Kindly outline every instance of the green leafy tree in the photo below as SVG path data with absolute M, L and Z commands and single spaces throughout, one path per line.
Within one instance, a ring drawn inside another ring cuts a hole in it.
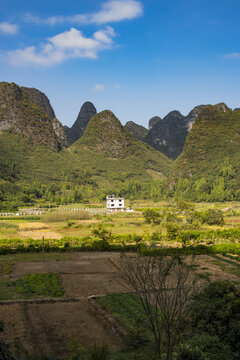
M 177 224 L 173 223 L 170 223 L 170 222 L 166 224 L 167 236 L 168 239 L 172 241 L 172 240 L 176 240 L 177 236 L 179 232 L 179 226 Z
M 143 211 L 143 216 L 147 224 L 153 224 L 155 225 L 160 224 L 161 220 L 161 216 L 159 212 L 155 210 L 151 209 L 147 209 Z
M 175 199 L 175 203 L 176 209 L 180 212 L 184 212 L 193 211 L 194 207 L 195 206 L 191 203 L 187 202 L 187 201 L 180 198 L 176 198 L 178 199 Z
M 194 297 L 190 314 L 190 317 L 193 331 L 199 335 L 202 333 L 206 333 L 212 336 L 217 336 L 223 344 L 227 344 L 230 348 L 232 352 L 232 356 L 228 360 L 240 359 L 240 290 L 233 282 L 225 280 L 227 281 L 219 281 L 211 283 L 203 290 Z
M 205 211 L 204 211 L 199 214 L 200 220 L 204 223 L 208 224 L 209 225 L 218 225 L 222 226 L 224 223 L 224 218 L 223 213 L 221 210 L 215 209 L 209 209 Z

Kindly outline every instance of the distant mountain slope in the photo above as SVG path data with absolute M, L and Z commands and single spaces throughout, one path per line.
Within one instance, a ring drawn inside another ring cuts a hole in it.
M 213 201 L 228 199 L 230 200 L 232 195 L 236 197 L 238 191 L 240 195 L 240 189 L 239 185 L 240 175 L 240 110 L 231 111 L 223 102 L 214 106 L 209 105 L 203 108 L 196 119 L 188 136 L 182 153 L 175 163 L 169 179 L 170 186 L 174 186 L 194 198 Z
M 88 125 L 83 137 L 68 148 L 64 148 L 60 151 L 55 151 L 52 147 L 45 144 L 33 143 L 31 139 L 26 136 L 9 131 L 0 132 L 0 181 L 7 181 L 17 185 L 30 184 L 37 182 L 48 185 L 55 184 L 59 186 L 84 186 L 91 183 L 95 190 L 108 187 L 113 188 L 121 179 L 144 182 L 149 181 L 154 178 L 160 179 L 166 177 L 169 173 L 172 163 L 166 156 L 156 151 L 146 144 L 137 139 L 123 127 L 111 112 L 107 111 L 96 115 L 91 120 Z
M 85 150 L 91 151 L 92 156 L 103 154 L 105 158 L 110 160 L 131 159 L 134 163 L 136 171 L 139 172 L 138 169 L 143 168 L 147 171 L 151 169 L 163 174 L 163 175 L 167 175 L 170 169 L 172 162 L 164 155 L 156 151 L 146 144 L 136 138 L 122 126 L 120 122 L 111 111 L 106 110 L 94 116 L 89 122 L 82 138 L 72 145 L 70 149 L 75 152 L 82 152 Z M 128 171 L 128 168 L 123 167 L 120 171 Z
M 149 120 L 148 125 L 149 130 L 151 130 L 154 125 L 158 122 L 162 120 L 161 119 L 159 116 L 155 116 L 153 117 Z
M 66 136 L 65 131 L 61 123 L 56 118 L 54 112 L 46 95 L 36 89 L 32 89 L 24 87 L 20 87 L 13 83 L 0 82 L 0 131 L 12 131 L 13 133 L 20 134 L 29 138 L 33 144 L 41 144 L 48 145 L 55 149 L 58 149 L 66 145 Z
M 143 126 L 139 125 L 132 121 L 128 121 L 124 126 L 127 130 L 131 132 L 134 136 L 141 140 L 142 140 L 147 136 L 148 132 L 148 130 Z
M 201 110 L 205 107 L 207 106 L 205 105 L 199 105 L 195 107 L 190 111 L 190 113 L 185 117 L 185 121 L 188 133 L 190 131 L 192 127 L 195 120 L 199 114 Z
M 97 112 L 95 106 L 90 102 L 85 102 L 82 106 L 75 122 L 71 128 L 70 128 L 66 126 L 65 128 L 67 132 L 68 142 L 69 146 L 70 145 L 76 141 L 80 138 L 81 138 L 89 121 Z
M 201 106 L 197 106 L 185 117 L 178 111 L 173 111 L 168 114 L 162 119 L 156 116 L 149 120 L 149 131 L 147 135 L 144 140 L 146 142 L 169 157 L 170 158 L 175 159 L 181 154 L 187 135 L 191 128 L 194 121 L 204 105 L 199 105 Z
M 185 118 L 180 112 L 176 111 L 172 111 L 163 119 L 157 122 L 151 129 L 145 139 L 145 141 L 156 149 L 162 152 L 169 157 L 174 159 L 181 153 L 185 140 L 187 134 L 187 130 L 185 124 Z

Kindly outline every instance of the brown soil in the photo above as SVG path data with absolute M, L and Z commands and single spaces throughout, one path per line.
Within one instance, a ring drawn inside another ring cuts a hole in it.
M 120 345 L 120 340 L 110 328 L 98 320 L 97 316 L 91 311 L 89 302 L 86 299 L 79 302 L 68 303 L 40 304 L 30 304 L 2 305 L 0 311 L 0 315 L 4 322 L 6 329 L 4 339 L 13 346 L 15 338 L 19 338 L 20 341 L 29 352 L 33 353 L 50 355 L 60 358 L 64 358 L 67 354 L 67 348 L 73 339 L 75 339 L 86 346 L 92 345 L 95 342 L 106 340 L 116 349 Z
M 80 298 L 79 301 L 73 301 L 49 303 L 22 303 L 0 305 L 0 320 L 4 321 L 6 330 L 4 336 L 8 343 L 13 344 L 15 338 L 19 338 L 24 347 L 33 353 L 46 354 L 62 359 L 67 357 L 67 345 L 75 338 L 87 346 L 101 339 L 107 339 L 115 350 L 119 348 L 121 341 L 115 330 L 115 326 L 109 320 L 109 316 L 93 305 L 92 301 L 88 301 L 87 297 L 91 295 L 103 295 L 111 293 L 125 292 L 124 282 L 118 271 L 119 253 L 69 253 L 69 260 L 54 260 L 43 262 L 16 262 L 12 269 L 11 278 L 19 278 L 25 274 L 55 272 L 59 273 L 66 300 L 70 298 Z M 239 281 L 238 277 L 230 272 L 227 263 L 224 271 L 219 265 L 211 263 L 216 259 L 206 255 L 197 257 L 196 262 L 199 266 L 195 270 L 200 273 L 211 273 L 211 280 L 230 279 Z
M 239 283 L 239 277 L 231 273 L 230 268 L 234 267 L 233 266 L 229 264 L 223 262 L 222 265 L 223 263 L 224 271 L 219 265 L 212 263 L 217 260 L 210 256 L 204 255 L 200 255 L 202 256 L 197 256 L 196 264 L 200 265 L 198 269 L 197 270 L 198 273 L 207 274 L 205 273 L 210 273 L 210 277 L 211 281 L 223 280 L 227 280 L 238 281 Z
M 18 278 L 30 273 L 59 272 L 64 292 L 64 297 L 68 298 L 77 297 L 84 297 L 78 302 L 35 304 L 30 303 L 6 305 L 0 305 L 0 319 L 4 321 L 5 327 L 4 339 L 9 343 L 13 345 L 15 338 L 19 338 L 21 342 L 28 351 L 40 354 L 46 354 L 60 358 L 67 357 L 67 347 L 74 338 L 78 340 L 86 346 L 102 340 L 107 340 L 115 350 L 119 348 L 120 344 L 119 337 L 112 328 L 109 322 L 101 318 L 95 309 L 87 299 L 88 295 L 104 295 L 108 293 L 126 291 L 121 284 L 122 282 L 118 273 L 115 267 L 109 259 L 120 255 L 119 254 L 107 253 L 77 253 L 71 255 L 72 261 L 22 262 L 15 263 L 11 277 Z

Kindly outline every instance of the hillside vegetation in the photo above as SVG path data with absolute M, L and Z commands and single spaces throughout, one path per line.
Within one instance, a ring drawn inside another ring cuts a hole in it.
M 157 201 L 174 196 L 196 201 L 227 201 L 240 199 L 239 179 L 240 175 L 239 149 L 240 139 L 240 110 L 232 111 L 223 103 L 213 106 L 198 105 L 185 117 L 177 111 L 172 111 L 162 120 L 158 118 L 151 119 L 150 131 L 132 122 L 127 123 L 124 127 L 111 111 L 107 110 L 97 114 L 94 105 L 88 101 L 83 105 L 77 119 L 72 128 L 63 127 L 56 117 L 49 101 L 45 94 L 36 89 L 21 87 L 13 83 L 1 82 L 0 89 L 0 210 L 15 209 L 20 205 L 49 202 L 60 204 L 89 201 L 90 199 L 103 200 L 108 193 L 114 193 L 119 196 L 124 196 L 131 200 L 136 199 L 149 199 Z
M 240 142 L 240 110 L 233 111 L 222 103 L 217 105 L 205 107 L 195 121 L 184 146 L 183 152 L 179 157 L 175 163 L 170 178 L 170 186 L 178 195 L 198 201 L 222 201 L 226 200 L 239 199 L 240 195 L 239 187 L 240 169 L 240 154 L 239 150 Z
M 54 112 L 46 95 L 36 89 L 21 87 L 13 83 L 0 82 L 0 132 L 6 130 L 19 134 L 28 138 L 31 140 L 32 144 L 43 144 L 51 147 L 56 150 L 58 150 L 66 145 L 66 136 L 65 131 L 62 125 L 55 116 Z
M 34 144 L 28 138 L 10 131 L 3 131 L 0 135 L 0 149 L 2 166 L 0 172 L 0 195 L 2 211 L 9 206 L 8 202 L 28 203 L 37 199 L 62 203 L 72 202 L 90 198 L 104 198 L 107 193 L 114 191 L 123 195 L 132 193 L 141 197 L 140 193 L 146 190 L 145 183 L 160 181 L 168 175 L 172 162 L 165 156 L 143 143 L 126 130 L 111 112 L 105 111 L 92 118 L 87 127 L 83 137 L 70 147 L 57 152 L 49 146 Z M 151 191 L 149 184 L 147 194 Z

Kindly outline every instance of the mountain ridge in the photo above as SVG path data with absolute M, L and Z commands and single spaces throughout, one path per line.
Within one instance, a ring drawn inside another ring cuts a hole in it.
M 187 136 L 195 120 L 200 112 L 206 105 L 198 105 L 191 110 L 187 116 L 182 115 L 179 111 L 175 110 L 170 112 L 162 119 L 155 116 L 149 120 L 149 131 L 147 135 L 143 140 L 152 146 L 156 149 L 162 152 L 170 158 L 175 159 L 181 154 Z
M 67 134 L 68 144 L 70 145 L 72 144 L 80 138 L 82 137 L 88 123 L 93 116 L 96 115 L 97 111 L 95 107 L 92 102 L 86 101 L 82 106 L 80 110 L 76 120 L 70 129 L 67 125 L 65 127 Z
M 99 154 L 102 154 L 109 159 L 120 159 L 136 157 L 140 163 L 143 157 L 146 161 L 145 167 L 151 169 L 156 170 L 159 165 L 159 171 L 166 175 L 170 169 L 171 161 L 164 155 L 156 151 L 151 147 L 135 137 L 132 133 L 127 130 L 110 110 L 105 110 L 92 117 L 88 124 L 82 137 L 71 146 L 71 150 L 87 150 L 94 151 Z
M 148 133 L 148 130 L 143 126 L 136 123 L 132 121 L 128 121 L 124 126 L 124 127 L 140 140 L 144 140 L 144 139 Z
M 240 170 L 240 155 L 239 151 L 240 141 L 240 110 L 232 110 L 223 103 L 213 105 L 208 105 L 201 110 L 193 125 L 191 130 L 188 135 L 182 153 L 174 164 L 169 179 L 169 186 L 186 195 L 194 200 L 207 201 L 217 201 L 230 200 L 235 197 L 239 190 Z
M 30 138 L 33 143 L 48 145 L 57 150 L 67 145 L 67 141 L 64 128 L 58 119 L 57 119 L 49 101 L 45 94 L 38 90 L 33 88 L 21 87 L 13 83 L 0 82 L 0 131 L 12 131 L 16 133 Z

